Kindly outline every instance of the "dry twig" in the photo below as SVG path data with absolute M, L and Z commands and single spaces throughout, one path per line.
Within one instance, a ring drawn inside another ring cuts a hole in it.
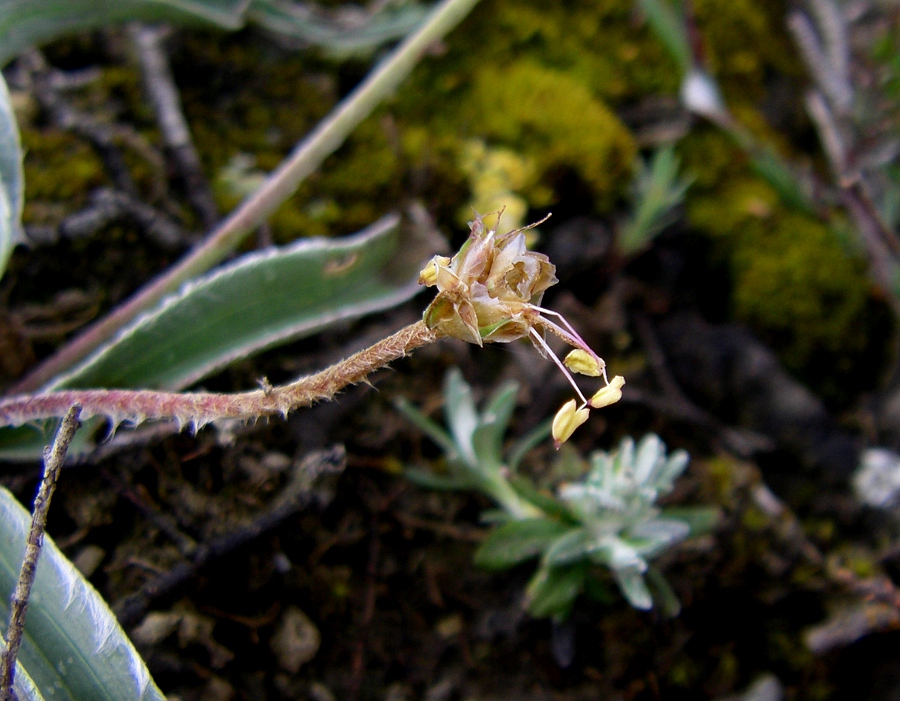
M 188 124 L 183 114 L 179 96 L 162 43 L 166 30 L 162 28 L 137 25 L 131 25 L 128 31 L 138 50 L 146 90 L 154 109 L 163 138 L 181 174 L 189 200 L 198 214 L 205 229 L 212 229 L 219 217 L 212 191 L 202 169 L 200 158 L 192 140 Z
M 73 404 L 65 416 L 52 445 L 44 451 L 44 472 L 40 487 L 34 502 L 32 520 L 19 579 L 11 601 L 6 647 L 0 656 L 0 700 L 7 701 L 14 698 L 13 686 L 17 654 L 22 641 L 29 597 L 34 582 L 38 560 L 40 555 L 49 507 L 68 448 L 80 424 L 81 405 Z

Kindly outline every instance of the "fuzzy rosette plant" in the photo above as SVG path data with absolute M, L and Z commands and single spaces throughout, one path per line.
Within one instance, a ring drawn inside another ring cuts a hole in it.
M 421 486 L 444 490 L 476 490 L 488 497 L 499 508 L 482 513 L 483 519 L 496 525 L 475 553 L 475 563 L 492 570 L 504 570 L 537 558 L 541 561 L 526 590 L 526 604 L 531 615 L 562 620 L 568 617 L 580 593 L 610 601 L 610 593 L 603 585 L 602 571 L 608 571 L 631 606 L 645 611 L 658 602 L 664 611 L 674 614 L 679 609 L 678 599 L 651 560 L 690 536 L 710 531 L 717 519 L 717 510 L 703 507 L 658 507 L 655 501 L 669 492 L 688 464 L 688 454 L 680 449 L 668 455 L 662 439 L 650 433 L 636 445 L 631 438 L 624 439 L 614 453 L 596 451 L 586 462 L 571 449 L 559 459 L 585 471 L 581 480 L 560 484 L 553 492 L 539 488 L 517 469 L 527 452 L 547 435 L 548 426 L 542 425 L 505 449 L 504 435 L 514 411 L 518 385 L 506 382 L 477 410 L 470 388 L 457 368 L 447 373 L 444 389 L 445 429 L 404 400 L 397 407 L 444 451 L 440 473 L 411 467 L 405 474 Z
M 717 511 L 706 507 L 662 508 L 656 505 L 657 499 L 672 490 L 675 479 L 682 474 L 689 461 L 687 453 L 680 449 L 667 456 L 666 447 L 657 435 L 648 434 L 636 446 L 632 438 L 624 438 L 614 453 L 598 451 L 589 456 L 590 469 L 581 481 L 561 484 L 554 499 L 545 496 L 541 502 L 546 514 L 538 518 L 510 520 L 489 535 L 476 553 L 476 563 L 490 569 L 506 569 L 539 555 L 540 563 L 527 588 L 527 605 L 532 614 L 561 620 L 568 616 L 578 595 L 585 591 L 601 598 L 608 598 L 591 572 L 599 566 L 609 571 L 625 599 L 636 609 L 649 610 L 658 602 L 666 613 L 675 615 L 679 608 L 678 599 L 652 560 L 690 536 L 710 531 L 717 520 Z
M 691 525 L 687 520 L 666 515 L 656 504 L 657 498 L 672 491 L 675 479 L 687 468 L 689 457 L 685 451 L 678 450 L 667 456 L 665 446 L 658 436 L 649 433 L 637 446 L 630 437 L 622 440 L 617 451 L 611 454 L 599 450 L 590 456 L 591 470 L 581 482 L 562 484 L 558 490 L 558 496 L 579 524 L 553 542 L 543 556 L 544 566 L 561 566 L 584 560 L 605 566 L 612 572 L 623 594 L 634 607 L 644 609 L 652 608 L 653 598 L 643 578 L 649 570 L 650 560 L 686 538 L 691 532 Z

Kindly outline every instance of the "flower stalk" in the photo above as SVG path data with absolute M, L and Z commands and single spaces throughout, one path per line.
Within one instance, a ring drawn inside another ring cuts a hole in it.
M 65 390 L 43 394 L 14 396 L 0 401 L 0 425 L 20 425 L 32 421 L 62 416 L 75 403 L 82 405 L 82 420 L 99 415 L 108 417 L 114 426 L 126 422 L 136 425 L 148 420 L 174 420 L 181 426 L 189 426 L 195 430 L 212 421 L 223 419 L 251 420 L 262 416 L 285 415 L 292 410 L 330 399 L 346 386 L 365 381 L 370 373 L 437 339 L 440 335 L 420 321 L 406 327 L 389 337 L 317 373 L 303 377 L 287 385 L 234 394 L 194 393 L 178 393 L 147 390 L 104 389 L 88 390 Z
M 292 410 L 330 399 L 344 387 L 362 382 L 374 371 L 441 337 L 452 337 L 481 346 L 485 343 L 506 343 L 527 337 L 542 356 L 552 358 L 575 390 L 580 402 L 566 401 L 553 422 L 553 436 L 557 449 L 588 417 L 589 411 L 619 401 L 624 378 L 607 379 L 605 363 L 559 313 L 539 306 L 544 291 L 557 282 L 554 266 L 545 255 L 526 250 L 524 232 L 541 222 L 498 236 L 496 227 L 486 230 L 480 215 L 470 225 L 470 237 L 454 257 L 435 256 L 420 273 L 420 283 L 438 288 L 438 293 L 425 312 L 422 320 L 326 369 L 279 387 L 264 386 L 258 390 L 234 394 L 190 393 L 118 389 L 64 390 L 41 394 L 15 396 L 0 400 L 0 425 L 17 425 L 64 415 L 73 404 L 82 406 L 82 419 L 105 415 L 115 427 L 124 422 L 136 425 L 148 420 L 171 420 L 195 430 L 211 422 L 224 419 L 252 420 L 263 416 L 286 415 Z M 581 391 L 569 370 L 594 377 L 603 377 L 605 384 L 589 401 Z M 562 362 L 544 338 L 550 332 L 575 349 Z

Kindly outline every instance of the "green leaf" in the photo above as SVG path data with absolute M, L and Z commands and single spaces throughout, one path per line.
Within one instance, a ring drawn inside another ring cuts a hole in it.
M 259 351 L 318 332 L 336 323 L 386 309 L 409 299 L 421 289 L 414 280 L 432 248 L 425 235 L 400 225 L 399 217 L 392 214 L 353 236 L 342 239 L 304 239 L 286 247 L 251 253 L 186 286 L 180 293 L 163 301 L 158 309 L 138 319 L 71 372 L 54 380 L 45 390 L 67 388 L 152 388 L 178 390 L 190 385 L 233 362 Z
M 422 487 L 442 491 L 449 491 L 466 489 L 470 489 L 474 486 L 473 482 L 454 476 L 446 476 L 420 469 L 410 468 L 403 471 L 403 475 L 412 482 Z
M 164 697 L 154 683 L 145 665 L 104 601 L 88 582 L 63 555 L 49 537 L 45 538 L 27 613 L 25 633 L 18 660 L 45 698 L 73 700 L 112 701 L 164 701 Z M 5 592 L 0 598 L 0 616 L 8 621 L 8 601 L 17 581 L 31 519 L 30 515 L 7 490 L 0 488 L 0 591 Z
M 599 548 L 596 537 L 583 528 L 575 528 L 568 531 L 554 542 L 547 550 L 544 556 L 544 561 L 549 565 L 565 565 L 583 559 Z
M 479 423 L 479 416 L 472 395 L 471 388 L 465 381 L 460 370 L 454 367 L 447 372 L 444 385 L 444 412 L 456 446 L 470 467 L 478 469 L 478 459 L 474 452 L 473 435 Z
M 269 347 L 318 332 L 336 323 L 392 307 L 410 298 L 421 289 L 414 280 L 436 244 L 430 232 L 400 225 L 392 214 L 358 234 L 342 239 L 305 239 L 287 247 L 249 254 L 185 287 L 178 295 L 165 299 L 157 310 L 139 318 L 67 375 L 58 378 L 44 390 L 67 388 L 154 388 L 178 390 L 240 358 Z M 22 427 L 0 429 L 0 460 L 23 460 L 40 458 L 43 447 L 52 440 L 52 427 Z M 69 451 L 72 455 L 90 449 L 89 430 L 81 429 Z
M 635 194 L 631 217 L 628 222 L 622 229 L 617 239 L 618 247 L 623 255 L 632 256 L 646 248 L 655 236 L 675 221 L 675 209 L 682 204 L 686 193 L 691 184 L 691 180 L 679 177 L 680 161 L 675 153 L 674 146 L 670 144 L 656 151 L 653 156 L 649 165 L 640 164 L 633 187 Z
M 680 613 L 681 605 L 676 593 L 668 582 L 657 568 L 649 566 L 645 574 L 646 581 L 652 590 L 654 595 L 654 599 L 664 614 L 670 617 L 675 617 Z
M 23 202 L 23 181 L 22 162 L 23 154 L 19 135 L 6 82 L 0 73 L 0 277 L 4 272 L 11 253 L 15 245 L 23 241 L 21 221 Z
M 539 518 L 510 521 L 490 533 L 477 550 L 474 557 L 475 564 L 486 569 L 499 570 L 510 568 L 524 561 L 539 555 L 555 540 L 572 528 L 557 521 Z
M 0 460 L 16 462 L 31 462 L 41 458 L 44 448 L 52 443 L 59 424 L 59 420 L 49 420 L 19 427 L 7 427 L 0 429 Z M 95 417 L 84 421 L 70 444 L 68 454 L 75 455 L 88 451 L 92 447 L 91 438 L 107 421 L 104 417 Z
M 602 580 L 593 573 L 586 577 L 584 585 L 584 593 L 593 600 L 606 605 L 613 605 L 618 599 L 616 590 L 611 587 L 608 582 Z
M 514 382 L 509 382 L 503 384 L 493 395 L 481 413 L 480 424 L 473 436 L 473 443 L 476 454 L 480 460 L 488 460 L 498 466 L 502 463 L 502 450 L 504 437 L 511 417 L 515 407 L 518 390 L 518 384 Z
M 565 505 L 548 492 L 537 489 L 528 478 L 517 475 L 513 475 L 508 478 L 510 483 L 519 495 L 551 516 L 572 524 L 578 523 L 572 517 L 570 510 Z
M 613 569 L 613 574 L 622 593 L 631 605 L 635 608 L 642 610 L 650 610 L 653 605 L 653 601 L 652 596 L 643 578 L 642 571 L 636 567 L 626 567 L 628 568 Z
M 44 701 L 44 698 L 25 668 L 24 668 L 21 663 L 17 658 L 13 684 L 13 688 L 19 701 Z M 0 644 L 5 645 L 5 638 L 0 635 Z
M 751 166 L 756 173 L 766 180 L 778 194 L 785 205 L 803 213 L 815 215 L 815 204 L 807 191 L 786 162 L 770 146 L 761 146 L 750 150 Z
M 237 29 L 242 26 L 244 12 L 248 3 L 244 0 L 120 0 L 113 2 L 106 0 L 0 0 L 0 66 L 31 46 L 51 40 L 60 36 L 132 20 L 212 24 L 228 29 Z
M 43 696 L 30 676 L 17 660 L 13 688 L 19 701 L 45 701 Z
M 682 74 L 686 74 L 692 65 L 693 61 L 689 38 L 683 17 L 672 6 L 668 0 L 639 0 L 639 4 L 652 28 L 676 62 Z
M 661 515 L 666 518 L 678 520 L 687 524 L 690 529 L 690 536 L 704 535 L 713 532 L 719 524 L 721 513 L 717 507 L 667 507 L 662 510 Z
M 561 620 L 567 618 L 578 595 L 582 591 L 588 570 L 587 565 L 582 563 L 571 566 L 557 567 L 543 566 L 537 571 L 527 586 L 528 610 L 534 617 L 551 617 Z
M 250 19 L 272 31 L 302 39 L 307 43 L 324 47 L 339 56 L 371 50 L 383 43 L 403 36 L 421 22 L 427 10 L 416 3 L 393 11 L 381 11 L 370 16 L 359 26 L 351 28 L 320 13 L 315 13 L 305 4 L 281 0 L 120 0 L 113 2 L 106 0 L 0 0 L 0 66 L 27 48 L 72 33 L 94 29 L 128 21 L 163 22 L 214 25 L 227 30 L 239 30 Z
M 343 58 L 369 52 L 383 44 L 412 32 L 424 19 L 428 11 L 428 7 L 414 3 L 407 3 L 399 7 L 386 7 L 361 20 L 360 25 L 338 22 L 325 17 L 307 4 L 284 0 L 255 0 L 250 6 L 247 13 L 250 20 L 271 31 L 300 39 L 306 43 L 324 48 L 334 58 Z
M 411 403 L 404 398 L 400 398 L 395 401 L 395 408 L 399 411 L 412 423 L 422 431 L 430 438 L 450 456 L 454 455 L 459 452 L 452 438 L 442 427 L 432 420 Z
M 509 469 L 513 472 L 516 471 L 527 453 L 544 440 L 550 437 L 552 429 L 552 417 L 544 421 L 514 443 L 509 452 L 507 460 Z

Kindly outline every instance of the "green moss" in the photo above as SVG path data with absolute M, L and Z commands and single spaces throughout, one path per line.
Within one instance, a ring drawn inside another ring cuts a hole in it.
M 719 688 L 732 689 L 736 687 L 738 678 L 741 668 L 741 662 L 736 654 L 730 649 L 726 647 L 719 652 L 718 659 L 718 663 L 711 676 L 711 683 L 717 685 Z
M 666 677 L 667 682 L 673 686 L 679 688 L 687 688 L 694 684 L 700 675 L 700 671 L 697 664 L 686 656 L 682 656 L 675 661 L 668 670 Z
M 739 492 L 742 486 L 739 476 L 744 471 L 738 462 L 727 456 L 717 456 L 701 462 L 695 462 L 695 467 L 702 471 L 703 480 L 706 485 L 706 495 L 708 500 L 729 510 L 736 508 L 742 498 Z
M 718 195 L 696 198 L 689 206 L 689 216 L 693 225 L 725 243 L 733 275 L 733 308 L 737 317 L 749 323 L 780 350 L 783 361 L 791 368 L 803 368 L 820 351 L 840 357 L 861 352 L 868 342 L 864 327 L 864 318 L 870 287 L 864 262 L 848 255 L 835 233 L 817 219 L 783 208 L 773 190 L 765 183 L 750 176 L 731 181 Z
M 133 65 L 112 65 L 104 68 L 99 81 L 91 86 L 89 90 L 83 93 L 79 105 L 91 111 L 106 110 L 112 105 L 123 111 L 128 110 L 130 117 L 130 121 L 142 127 L 155 127 L 156 123 L 154 111 L 151 104 L 146 98 L 139 70 Z
M 807 646 L 800 640 L 795 632 L 783 630 L 771 630 L 767 637 L 769 653 L 772 658 L 790 666 L 793 670 L 802 671 L 810 670 L 816 663 L 816 658 Z
M 228 36 L 196 34 L 186 39 L 177 57 L 180 64 L 191 66 L 191 71 L 177 76 L 187 115 L 207 172 L 211 173 L 219 208 L 227 213 L 262 182 L 263 178 L 280 164 L 298 142 L 332 109 L 336 102 L 336 80 L 326 73 L 312 74 L 308 58 L 294 53 L 275 51 L 245 35 Z M 274 241 L 283 244 L 300 236 L 339 235 L 356 231 L 394 208 L 401 206 L 406 194 L 400 144 L 390 118 L 382 111 L 369 118 L 355 130 L 343 147 L 323 164 L 268 220 Z
M 441 59 L 426 62 L 417 69 L 414 81 L 427 95 L 436 95 L 444 105 L 453 104 L 443 99 L 465 88 L 483 66 L 504 67 L 515 63 L 517 57 L 522 57 L 567 74 L 600 99 L 612 102 L 631 101 L 647 94 L 676 93 L 680 79 L 676 67 L 660 43 L 645 24 L 638 22 L 632 0 L 570 0 L 564 3 L 547 3 L 540 0 L 484 0 L 449 38 L 445 53 Z
M 633 99 L 648 94 L 677 92 L 680 79 L 675 65 L 647 26 L 637 22 L 634 4 L 629 0 L 586 0 L 557 5 L 531 0 L 507 0 L 489 3 L 481 22 L 483 32 L 488 33 L 487 49 L 502 62 L 526 52 L 545 65 L 568 73 L 599 97 L 615 102 Z
M 434 210 L 456 214 L 466 202 L 477 206 L 507 198 L 519 208 L 548 206 L 565 194 L 561 185 L 574 173 L 600 212 L 608 212 L 630 182 L 635 146 L 631 135 L 607 105 L 637 100 L 649 94 L 676 94 L 680 80 L 676 66 L 629 0 L 571 0 L 558 6 L 537 0 L 485 0 L 447 40 L 445 55 L 422 62 L 389 109 L 397 124 L 386 127 L 374 117 L 270 220 L 276 241 L 288 240 L 300 234 L 343 233 L 363 225 L 408 194 L 423 197 Z M 309 62 L 248 40 L 247 35 L 195 35 L 183 39 L 174 63 L 191 69 L 176 75 L 195 137 L 209 172 L 219 174 L 237 154 L 249 154 L 263 173 L 277 166 L 292 146 L 335 104 L 335 82 L 330 78 L 309 79 Z M 770 69 L 793 65 L 784 44 L 763 39 L 782 18 L 769 0 L 759 5 L 742 0 L 737 7 L 709 0 L 698 6 L 698 18 L 708 34 L 716 69 L 727 79 L 759 81 Z M 465 149 L 476 138 L 492 153 L 511 153 L 528 164 L 528 176 L 492 189 L 484 173 L 473 172 Z M 219 188 L 220 206 L 227 211 L 241 198 Z M 727 49 L 737 46 L 739 55 L 732 57 Z
M 570 75 L 524 60 L 505 68 L 485 67 L 476 74 L 469 97 L 461 112 L 464 121 L 473 125 L 488 141 L 508 145 L 534 160 L 537 172 L 544 174 L 568 168 L 574 170 L 592 191 L 600 208 L 610 205 L 612 197 L 621 194 L 622 183 L 628 183 L 636 148 L 630 134 L 615 115 L 582 84 Z M 537 200 L 543 192 L 533 186 L 525 190 L 525 195 Z
M 497 157 L 512 155 L 520 166 L 509 170 L 510 158 L 504 158 L 507 182 L 495 192 L 507 190 L 513 198 L 523 197 L 531 206 L 546 206 L 560 197 L 553 189 L 553 179 L 563 173 L 574 172 L 589 190 L 599 210 L 607 210 L 629 182 L 635 146 L 631 135 L 615 115 L 582 84 L 568 74 L 523 59 L 506 67 L 482 66 L 472 77 L 471 82 L 442 110 L 434 110 L 430 118 L 419 114 L 420 107 L 402 99 L 396 107 L 398 118 L 416 134 L 421 134 L 421 126 L 408 121 L 412 117 L 426 119 L 426 130 L 452 142 L 444 153 L 455 153 L 456 168 L 464 172 L 477 202 L 497 199 L 487 192 L 487 170 L 495 171 Z M 471 149 L 473 143 L 482 143 L 485 149 L 484 173 L 475 172 Z M 431 153 L 427 139 L 417 138 L 414 144 L 425 154 Z M 408 152 L 415 165 L 421 155 L 411 148 Z
M 848 546 L 840 554 L 843 566 L 850 570 L 857 578 L 864 579 L 870 579 L 882 573 L 876 557 L 873 553 L 860 547 Z
M 66 215 L 76 210 L 83 205 L 89 192 L 105 181 L 103 164 L 91 147 L 74 135 L 53 129 L 40 129 L 25 126 L 21 133 L 24 151 L 25 199 L 24 220 L 26 224 L 56 225 Z
M 457 167 L 466 165 L 465 145 L 477 138 L 490 150 L 508 150 L 530 163 L 534 174 L 509 194 L 526 199 L 531 206 L 544 206 L 561 197 L 552 187 L 567 173 L 576 173 L 600 211 L 608 211 L 629 181 L 636 147 L 629 132 L 606 104 L 650 92 L 677 90 L 678 78 L 658 42 L 643 29 L 635 27 L 631 2 L 569 2 L 563 7 L 524 0 L 495 0 L 483 3 L 450 38 L 444 57 L 421 64 L 393 107 L 402 126 L 416 129 L 424 126 L 431 135 L 456 138 Z M 479 190 L 479 178 L 469 178 L 471 190 Z M 647 71 L 643 80 L 632 74 L 637 70 Z
M 770 527 L 771 523 L 771 517 L 760 509 L 752 506 L 743 511 L 741 522 L 742 527 L 748 531 L 755 532 L 759 532 L 764 531 Z

